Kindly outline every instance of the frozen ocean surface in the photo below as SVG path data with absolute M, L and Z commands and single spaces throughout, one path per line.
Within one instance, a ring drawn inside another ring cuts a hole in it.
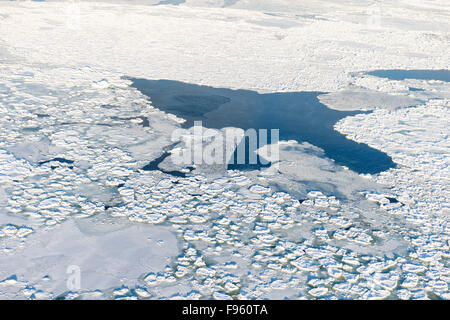
M 102 1 L 0 1 L 0 299 L 442 299 L 450 299 L 449 123 L 450 89 L 448 79 L 450 43 L 448 39 L 450 6 L 444 1 L 293 1 L 271 0 L 219 1 L 187 0 L 179 5 L 161 4 L 160 0 L 106 0 Z M 176 166 L 169 163 L 168 154 L 184 148 L 183 141 L 171 141 L 173 131 L 186 128 L 196 119 L 219 132 L 223 126 L 250 127 L 281 127 L 279 162 L 246 169 L 204 165 Z M 80 287 L 67 285 L 73 271 L 80 270 Z M 129 79 L 142 79 L 142 88 Z

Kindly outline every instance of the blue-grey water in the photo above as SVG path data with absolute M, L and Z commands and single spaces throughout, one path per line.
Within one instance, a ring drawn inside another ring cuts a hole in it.
M 40 160 L 39 165 L 40 165 L 51 162 L 53 161 L 62 163 L 73 164 L 74 162 L 75 161 L 59 157 L 54 158 L 49 160 L 41 161 Z
M 386 78 L 392 80 L 403 80 L 407 79 L 428 80 L 437 80 L 441 81 L 450 82 L 450 70 L 405 70 L 393 69 L 391 70 L 376 70 L 368 72 L 367 74 L 382 78 Z
M 346 166 L 359 173 L 377 173 L 395 167 L 395 164 L 388 155 L 365 144 L 356 142 L 348 139 L 333 128 L 336 122 L 345 117 L 363 113 L 363 111 L 340 111 L 329 109 L 319 101 L 318 96 L 326 92 L 295 92 L 260 94 L 254 91 L 246 90 L 234 90 L 223 88 L 217 88 L 168 80 L 150 80 L 134 78 L 129 78 L 132 82 L 132 86 L 150 98 L 154 107 L 182 118 L 186 119 L 185 127 L 193 126 L 194 121 L 201 120 L 204 127 L 213 128 L 236 127 L 244 129 L 279 129 L 279 140 L 295 140 L 299 142 L 308 142 L 323 149 L 326 156 L 334 160 L 337 164 Z
M 164 0 L 159 2 L 155 5 L 165 5 L 169 4 L 174 5 L 178 5 L 186 2 L 186 0 Z

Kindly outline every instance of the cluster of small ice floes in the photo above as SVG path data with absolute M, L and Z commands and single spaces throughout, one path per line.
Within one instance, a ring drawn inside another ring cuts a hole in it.
M 368 115 L 345 118 L 336 126 L 337 130 L 345 134 L 351 139 L 368 144 L 387 153 L 392 156 L 398 167 L 373 177 L 378 182 L 392 186 L 391 192 L 397 196 L 393 203 L 389 196 L 377 194 L 366 194 L 367 199 L 378 203 L 390 214 L 401 217 L 416 229 L 411 228 L 403 237 L 411 244 L 408 254 L 411 261 L 402 263 L 401 268 L 405 276 L 400 285 L 405 288 L 398 297 L 409 298 L 411 288 L 415 288 L 422 281 L 426 290 L 433 291 L 442 298 L 450 298 L 448 288 L 449 278 L 450 236 L 448 190 L 450 175 L 448 145 L 448 117 L 444 116 L 449 112 L 450 103 L 448 99 L 433 99 L 422 105 L 390 111 L 384 110 L 376 110 Z
M 8 224 L 6 225 L 0 226 L 0 238 L 3 237 L 13 237 L 13 236 L 17 237 L 22 238 L 27 236 L 33 232 L 33 229 L 29 227 L 25 226 L 17 226 L 13 224 Z
M 400 298 L 404 299 L 449 298 L 448 282 L 450 278 L 447 206 L 443 201 L 448 183 L 448 160 L 442 135 L 445 130 L 436 114 L 448 112 L 448 105 L 433 101 L 426 106 L 392 112 L 382 111 L 345 119 L 337 128 L 356 140 L 366 142 L 388 152 L 401 167 L 373 178 L 393 185 L 392 195 L 373 194 L 369 190 L 363 194 L 368 201 L 354 202 L 313 190 L 300 199 L 273 188 L 263 176 L 232 171 L 219 178 L 193 174 L 184 178 L 171 176 L 159 171 L 142 171 L 141 167 L 161 154 L 163 146 L 170 145 L 170 131 L 178 125 L 176 119 L 152 108 L 146 99 L 120 79 L 96 81 L 93 85 L 77 81 L 77 86 L 67 88 L 67 84 L 48 88 L 33 82 L 45 76 L 26 73 L 26 67 L 20 65 L 20 70 L 9 70 L 4 83 L 0 85 L 0 153 L 0 184 L 6 195 L 5 203 L 0 205 L 9 215 L 33 222 L 33 226 L 9 224 L 0 225 L 0 254 L 12 253 L 1 241 L 7 237 L 25 238 L 30 234 L 73 218 L 81 219 L 105 212 L 113 217 L 125 217 L 134 222 L 153 224 L 169 228 L 177 234 L 181 244 L 180 253 L 164 271 L 144 274 L 136 286 L 86 292 L 66 292 L 60 296 L 67 299 L 109 297 L 120 299 L 163 298 L 183 299 L 214 298 L 218 299 L 291 298 Z M 44 298 L 56 296 L 61 293 L 32 293 L 25 281 L 9 277 L 0 281 L 0 288 L 18 286 L 25 297 Z M 148 127 L 142 125 L 141 116 L 151 121 Z M 84 70 L 83 80 L 92 71 Z M 431 130 L 422 135 L 419 130 Z

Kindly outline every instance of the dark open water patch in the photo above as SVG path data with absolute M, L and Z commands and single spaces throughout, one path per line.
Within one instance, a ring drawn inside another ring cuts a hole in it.
M 46 163 L 53 162 L 53 161 L 56 162 L 64 163 L 68 164 L 72 164 L 75 162 L 72 160 L 67 159 L 63 158 L 57 157 L 49 160 L 41 161 L 40 160 L 39 165 L 42 165 Z
M 256 154 L 256 163 L 252 163 L 250 160 L 251 158 L 250 153 L 251 151 L 249 147 L 250 145 L 250 138 L 246 136 L 241 140 L 240 144 L 242 144 L 244 148 L 245 152 L 243 164 L 239 163 L 238 158 L 238 151 L 241 146 L 239 145 L 228 161 L 227 170 L 239 170 L 243 171 L 256 170 L 261 170 L 262 168 L 266 168 L 271 167 L 272 163 L 263 158 Z M 266 142 L 270 144 L 272 139 L 270 131 L 269 130 Z M 259 138 L 257 135 L 257 146 L 262 145 Z
M 391 70 L 376 70 L 367 72 L 367 74 L 382 78 L 386 78 L 392 80 L 403 80 L 407 79 L 428 80 L 437 80 L 441 81 L 450 82 L 450 70 L 407 70 L 393 69 Z
M 424 89 L 420 88 L 409 87 L 408 90 L 411 91 L 421 91 L 419 92 L 426 91 Z
M 178 144 L 178 142 L 171 145 L 167 146 L 163 148 L 164 153 L 160 156 L 149 163 L 142 168 L 142 170 L 147 171 L 160 171 L 167 174 L 177 177 L 180 177 L 185 178 L 187 175 L 187 173 L 181 171 L 173 170 L 165 170 L 159 167 L 159 166 L 165 159 L 171 155 L 170 150 L 172 148 Z M 188 170 L 191 171 L 195 168 L 192 167 L 187 167 Z
M 186 2 L 186 0 L 163 0 L 156 4 L 157 5 L 179 5 Z
M 71 160 L 59 157 L 58 157 L 48 160 L 41 161 L 37 164 L 42 165 L 47 163 L 56 162 L 64 164 L 68 164 L 68 168 L 71 169 L 73 169 L 73 165 L 71 165 L 75 162 L 72 160 Z M 57 166 L 53 165 L 51 167 L 52 171 L 53 170 L 57 168 Z
M 188 175 L 186 173 L 181 171 L 175 170 L 165 170 L 160 168 L 159 166 L 167 157 L 171 155 L 171 153 L 170 152 L 166 152 L 161 155 L 161 156 L 154 160 L 142 168 L 142 170 L 147 171 L 160 171 L 167 174 L 171 175 L 175 177 L 180 177 L 184 178 Z M 186 168 L 190 171 L 191 171 L 195 168 L 191 167 Z
M 395 167 L 395 164 L 388 155 L 365 144 L 356 142 L 348 139 L 333 128 L 334 124 L 345 117 L 368 112 L 358 111 L 339 111 L 330 109 L 320 102 L 318 96 L 325 92 L 295 92 L 260 94 L 254 91 L 246 90 L 234 90 L 223 88 L 217 88 L 167 80 L 151 80 L 132 78 L 128 78 L 134 87 L 151 99 L 153 106 L 161 110 L 185 119 L 184 127 L 192 127 L 195 120 L 201 120 L 204 127 L 218 129 L 226 127 L 235 127 L 245 129 L 279 129 L 279 140 L 295 140 L 299 142 L 308 142 L 323 149 L 327 157 L 334 159 L 337 164 L 346 166 L 357 173 L 377 173 Z

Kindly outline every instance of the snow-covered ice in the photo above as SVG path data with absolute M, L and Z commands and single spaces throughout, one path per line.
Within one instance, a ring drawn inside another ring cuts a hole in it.
M 369 16 L 370 1 L 346 3 L 339 1 L 175 1 L 105 1 L 0 2 L 0 234 L 0 298 L 39 299 L 260 299 L 264 298 L 351 299 L 449 299 L 450 265 L 449 183 L 449 131 L 450 85 L 447 80 L 408 76 L 396 79 L 382 76 L 373 70 L 450 70 L 449 7 L 444 1 L 379 1 L 380 17 Z M 198 166 L 178 168 L 163 161 L 159 170 L 142 170 L 150 162 L 182 147 L 171 139 L 171 133 L 185 124 L 186 119 L 159 108 L 158 95 L 147 96 L 133 86 L 133 78 L 162 79 L 218 88 L 251 90 L 259 94 L 317 91 L 320 102 L 333 110 L 360 111 L 338 121 L 332 129 L 354 142 L 364 144 L 392 158 L 395 168 L 370 174 L 359 174 L 325 156 L 325 151 L 307 141 L 279 141 L 279 160 L 270 167 L 244 171 Z M 68 282 L 79 267 L 81 285 L 73 287 Z

